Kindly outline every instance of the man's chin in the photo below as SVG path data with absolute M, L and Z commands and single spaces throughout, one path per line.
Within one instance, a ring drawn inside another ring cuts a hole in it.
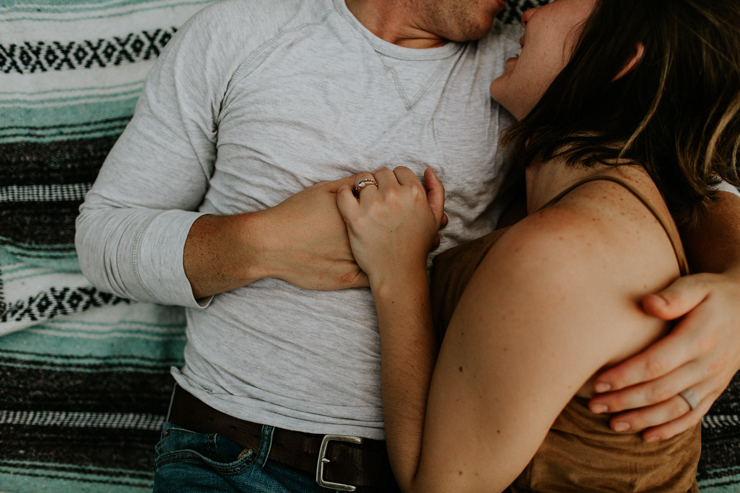
M 480 39 L 486 36 L 492 28 L 495 16 L 486 21 L 480 21 L 473 23 L 472 22 L 466 26 L 465 32 L 461 33 L 460 39 L 450 39 L 453 41 L 462 42 Z

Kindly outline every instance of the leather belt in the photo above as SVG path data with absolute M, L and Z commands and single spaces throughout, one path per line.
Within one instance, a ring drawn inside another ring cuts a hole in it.
M 354 491 L 354 487 L 361 486 L 375 488 L 379 491 L 398 491 L 388 460 L 385 442 L 363 438 L 361 444 L 351 443 L 356 437 L 313 434 L 274 428 L 271 447 L 268 459 L 292 468 L 312 476 L 316 474 L 317 482 L 320 486 L 345 491 Z M 263 425 L 235 418 L 210 407 L 177 385 L 173 394 L 169 418 L 169 422 L 195 432 L 208 434 L 217 433 L 256 453 L 260 448 Z

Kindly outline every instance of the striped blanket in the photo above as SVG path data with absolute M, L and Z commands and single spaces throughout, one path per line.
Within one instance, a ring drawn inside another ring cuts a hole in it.
M 166 413 L 171 388 L 170 365 L 180 365 L 185 341 L 183 309 L 133 302 L 97 290 L 81 275 L 74 248 L 74 222 L 80 204 L 105 157 L 131 117 L 146 74 L 163 47 L 187 18 L 212 0 L 13 0 L 0 5 L 0 492 L 82 492 L 131 493 L 152 490 L 153 449 Z M 699 477 L 703 492 L 740 491 L 740 381 L 736 381 L 704 420 L 704 449 Z M 505 22 L 517 21 L 522 10 L 536 3 L 521 0 L 501 15 Z

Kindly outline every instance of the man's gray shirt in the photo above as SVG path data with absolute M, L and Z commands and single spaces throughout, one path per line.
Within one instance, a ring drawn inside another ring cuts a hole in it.
M 498 136 L 511 119 L 488 96 L 489 83 L 503 72 L 504 61 L 517 50 L 519 31 L 496 23 L 492 32 L 480 41 L 419 50 L 404 48 L 382 41 L 363 27 L 340 0 L 228 0 L 209 6 L 192 18 L 167 46 L 149 76 L 132 121 L 111 152 L 81 210 L 76 241 L 82 269 L 96 286 L 124 297 L 187 307 L 187 339 L 184 368 L 172 372 L 179 385 L 216 409 L 245 420 L 312 433 L 355 435 L 378 439 L 384 438 L 380 380 L 380 348 L 375 311 L 368 288 L 326 292 L 302 290 L 278 279 L 263 279 L 243 288 L 214 296 L 209 303 L 195 300 L 183 267 L 183 249 L 191 224 L 203 214 L 234 214 L 270 208 L 318 181 L 337 179 L 382 166 L 408 166 L 420 176 L 431 165 L 446 187 L 447 228 L 442 231 L 440 251 L 491 231 L 501 209 L 493 200 L 504 184 L 504 154 L 497 149 Z

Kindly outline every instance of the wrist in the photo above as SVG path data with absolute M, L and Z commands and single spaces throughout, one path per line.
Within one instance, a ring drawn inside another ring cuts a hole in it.
M 428 272 L 424 263 L 406 268 L 398 268 L 390 269 L 386 272 L 379 272 L 368 275 L 369 282 L 371 290 L 376 301 L 385 299 L 392 300 L 420 291 L 429 292 L 429 281 Z
M 270 253 L 276 251 L 269 246 L 272 239 L 269 230 L 265 230 L 265 211 L 258 211 L 229 216 L 229 223 L 226 228 L 230 235 L 229 244 L 233 245 L 236 259 L 235 263 L 235 275 L 247 284 L 263 278 L 275 277 L 275 271 Z

